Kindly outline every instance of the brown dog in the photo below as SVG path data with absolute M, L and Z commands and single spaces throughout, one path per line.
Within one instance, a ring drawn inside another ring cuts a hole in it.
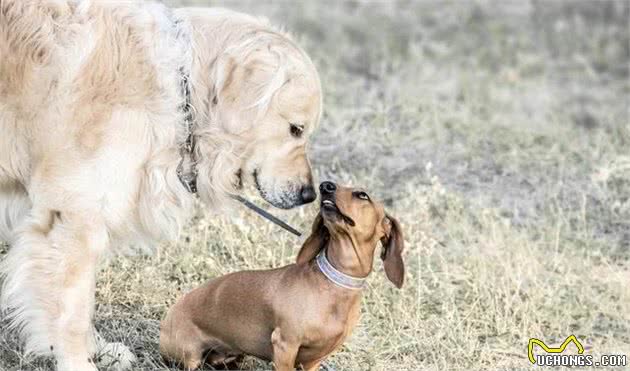
M 323 359 L 339 347 L 354 328 L 359 316 L 362 285 L 371 271 L 376 246 L 379 240 L 383 243 L 382 257 L 387 276 L 397 287 L 401 287 L 404 279 L 403 250 L 403 239 L 399 222 L 386 214 L 382 205 L 372 200 L 361 190 L 339 187 L 329 181 L 320 184 L 321 198 L 321 210 L 315 221 L 310 235 L 298 254 L 297 263 L 271 270 L 238 272 L 219 277 L 185 295 L 169 311 L 161 325 L 160 350 L 163 356 L 190 369 L 198 368 L 205 359 L 213 365 L 226 363 L 246 353 L 275 363 L 275 370 L 291 370 L 300 365 L 306 370 L 317 370 Z

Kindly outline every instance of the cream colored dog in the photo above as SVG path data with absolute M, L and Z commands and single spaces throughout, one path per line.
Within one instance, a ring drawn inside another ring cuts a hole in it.
M 227 204 L 228 195 L 237 193 L 244 183 L 253 183 L 265 199 L 277 207 L 290 208 L 316 199 L 306 150 L 307 139 L 319 122 L 321 110 L 321 90 L 316 70 L 307 55 L 285 34 L 270 27 L 266 21 L 222 9 L 171 9 L 152 3 L 53 0 L 43 1 L 0 0 L 0 238 L 12 245 L 0 268 L 3 277 L 2 305 L 26 343 L 26 352 L 55 355 L 58 371 L 97 370 L 90 357 L 97 352 L 114 352 L 120 367 L 128 367 L 134 356 L 121 344 L 104 344 L 92 328 L 96 266 L 102 256 L 122 245 L 148 245 L 162 238 L 174 238 L 192 212 L 195 190 L 207 206 L 214 209 Z

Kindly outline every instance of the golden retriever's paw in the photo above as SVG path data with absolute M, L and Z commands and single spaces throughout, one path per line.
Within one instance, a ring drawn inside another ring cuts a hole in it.
M 99 368 L 115 371 L 119 371 L 130 370 L 132 365 L 136 360 L 136 356 L 131 352 L 127 346 L 119 342 L 112 343 L 105 343 L 98 351 L 96 359 Z
M 57 364 L 56 369 L 58 371 L 80 370 L 83 371 L 98 371 L 95 365 L 86 357 L 85 360 L 69 359 L 60 359 Z

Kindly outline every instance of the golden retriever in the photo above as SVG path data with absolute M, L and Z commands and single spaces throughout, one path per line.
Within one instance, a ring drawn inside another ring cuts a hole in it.
M 121 344 L 106 344 L 95 332 L 92 325 L 97 264 L 103 256 L 121 246 L 149 245 L 162 238 L 174 238 L 193 211 L 195 191 L 208 208 L 219 209 L 246 184 L 253 184 L 268 203 L 287 209 L 316 199 L 306 148 L 307 140 L 320 121 L 322 100 L 320 82 L 312 60 L 284 33 L 272 28 L 267 21 L 223 9 L 171 9 L 156 3 L 55 0 L 38 1 L 0 0 L 0 238 L 11 246 L 0 268 L 3 279 L 1 303 L 12 320 L 12 328 L 24 338 L 26 352 L 56 357 L 58 371 L 97 370 L 91 356 L 97 352 L 114 352 L 120 369 L 130 366 L 134 356 Z

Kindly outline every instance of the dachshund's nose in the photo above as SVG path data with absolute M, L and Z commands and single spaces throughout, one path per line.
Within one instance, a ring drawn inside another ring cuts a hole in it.
M 302 188 L 301 192 L 301 196 L 303 203 L 309 203 L 314 201 L 317 197 L 317 195 L 312 185 L 307 185 Z
M 337 187 L 336 186 L 333 182 L 325 181 L 320 184 L 320 191 L 322 194 L 331 194 L 335 192 Z

